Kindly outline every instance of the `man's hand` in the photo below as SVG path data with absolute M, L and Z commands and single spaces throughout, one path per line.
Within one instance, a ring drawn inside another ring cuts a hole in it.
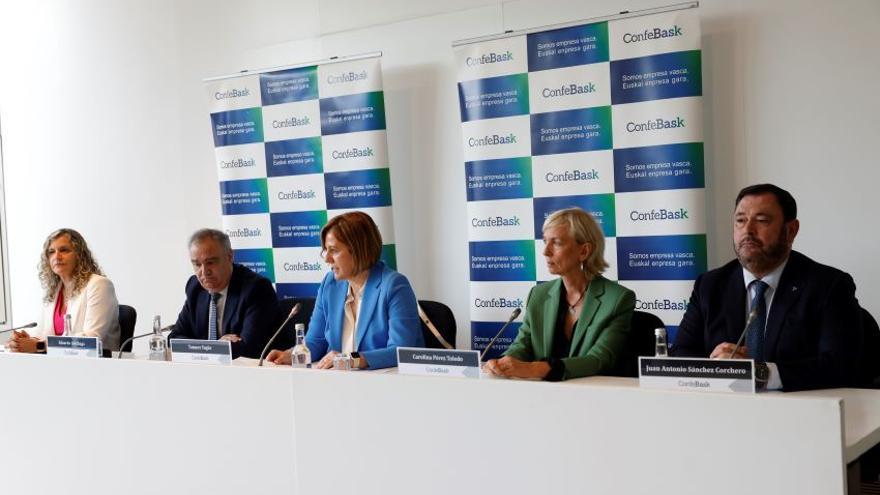
M 742 345 L 737 351 L 736 355 L 731 357 L 731 354 L 734 350 L 737 344 L 724 342 L 715 347 L 715 348 L 710 355 L 710 359 L 749 359 L 748 352 L 748 348 Z
M 277 350 L 271 350 L 265 359 L 277 365 L 292 365 L 292 360 L 291 353 L 289 350 L 285 351 Z

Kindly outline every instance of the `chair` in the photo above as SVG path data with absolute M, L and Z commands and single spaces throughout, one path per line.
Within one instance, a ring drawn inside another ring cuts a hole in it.
M 118 317 L 120 328 L 120 344 L 121 344 L 133 336 L 137 318 L 137 312 L 133 307 L 120 304 L 118 307 Z M 123 352 L 131 352 L 132 348 L 132 342 L 128 342 L 123 349 L 119 349 Z
M 651 313 L 640 311 L 633 311 L 630 333 L 628 335 L 625 347 L 613 369 L 607 374 L 611 376 L 638 377 L 638 356 L 654 356 L 656 343 L 654 330 L 665 326 L 660 318 Z
M 297 303 L 301 304 L 300 310 L 287 324 L 273 344 L 272 349 L 287 350 L 295 345 L 295 325 L 301 323 L 308 326 L 315 304 L 315 298 L 305 297 L 296 297 L 279 300 L 279 312 L 277 322 L 279 326 L 287 317 L 292 309 Z
M 440 302 L 425 300 L 419 300 L 418 304 L 446 342 L 454 348 L 456 344 L 456 337 L 457 329 L 454 314 L 448 306 Z M 426 348 L 431 348 L 440 349 L 445 347 L 430 330 L 423 320 L 421 324 L 422 331 Z
M 861 307 L 863 334 L 863 354 L 859 369 L 859 379 L 861 387 L 880 389 L 880 327 L 872 315 L 865 309 Z

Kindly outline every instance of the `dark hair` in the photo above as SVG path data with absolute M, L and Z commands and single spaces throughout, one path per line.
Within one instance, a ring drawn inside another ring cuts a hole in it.
M 232 253 L 230 238 L 227 234 L 219 230 L 208 228 L 205 228 L 198 230 L 191 235 L 188 246 L 190 247 L 195 244 L 203 242 L 206 239 L 212 239 L 223 249 L 226 254 Z
M 358 211 L 352 211 L 332 218 L 323 228 L 321 232 L 321 243 L 322 249 L 326 249 L 325 240 L 327 234 L 332 230 L 335 238 L 340 242 L 348 246 L 355 261 L 355 270 L 359 273 L 364 270 L 369 269 L 379 261 L 382 247 L 382 238 L 377 226 L 371 217 L 365 213 Z
M 797 218 L 797 206 L 796 201 L 792 195 L 787 191 L 773 184 L 766 183 L 748 186 L 744 188 L 738 193 L 734 206 L 737 207 L 743 197 L 766 194 L 770 194 L 774 195 L 783 212 L 784 222 L 788 222 Z

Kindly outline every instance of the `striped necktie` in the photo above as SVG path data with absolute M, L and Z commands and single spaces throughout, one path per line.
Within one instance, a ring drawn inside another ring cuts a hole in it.
M 210 294 L 209 315 L 209 323 L 208 340 L 217 340 L 218 336 L 217 307 L 217 302 L 222 295 L 216 292 Z
M 766 318 L 766 307 L 765 292 L 769 285 L 761 280 L 755 280 L 749 285 L 754 285 L 755 289 L 755 294 L 750 307 L 756 311 L 756 315 L 749 328 L 747 340 L 747 344 L 752 358 L 758 362 L 765 362 L 764 349 Z

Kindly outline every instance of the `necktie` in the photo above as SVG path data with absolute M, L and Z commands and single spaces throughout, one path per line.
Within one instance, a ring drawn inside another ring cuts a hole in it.
M 221 295 L 220 293 L 211 293 L 210 296 L 211 298 L 209 306 L 209 323 L 208 340 L 217 340 L 218 336 L 217 311 L 217 301 L 220 299 Z
M 755 288 L 755 295 L 751 303 L 750 308 L 756 312 L 756 316 L 752 321 L 748 332 L 747 345 L 754 360 L 760 362 L 765 362 L 764 351 L 764 343 L 766 320 L 766 309 L 765 292 L 769 285 L 761 280 L 756 280 L 751 283 Z

